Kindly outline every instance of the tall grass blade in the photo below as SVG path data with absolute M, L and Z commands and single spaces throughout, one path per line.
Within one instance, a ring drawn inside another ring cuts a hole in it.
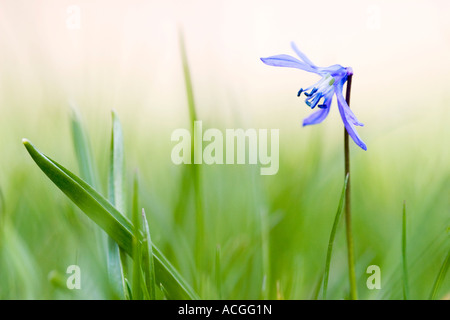
M 136 172 L 134 179 L 133 186 L 132 209 L 132 220 L 134 228 L 134 233 L 133 254 L 133 272 L 132 289 L 132 293 L 133 299 L 138 300 L 143 300 L 142 280 L 143 281 L 142 273 L 141 244 L 142 239 L 140 218 L 139 213 L 140 213 L 139 206 L 139 192 L 138 177 Z
M 435 300 L 441 286 L 444 280 L 445 280 L 446 274 L 449 268 L 450 264 L 450 251 L 448 251 L 447 255 L 443 263 L 437 276 L 431 291 L 429 298 L 431 300 Z
M 151 238 L 149 228 L 144 209 L 142 209 L 143 229 L 142 254 L 142 267 L 144 271 L 144 278 L 148 294 L 150 300 L 156 300 L 156 289 L 155 266 L 153 256 L 153 251 Z
M 70 103 L 71 111 L 70 119 L 71 125 L 72 137 L 75 154 L 76 156 L 81 178 L 84 180 L 94 188 L 100 190 L 100 185 L 98 177 L 96 173 L 95 167 L 91 151 L 89 136 L 80 116 L 78 109 L 74 103 Z M 107 238 L 103 231 L 96 226 L 94 226 L 94 231 L 98 249 L 98 255 L 106 259 L 106 242 Z
M 345 198 L 345 192 L 346 192 L 349 174 L 347 173 L 341 195 L 337 211 L 331 232 L 329 240 L 328 249 L 326 259 L 323 288 L 323 300 L 327 300 L 327 290 L 329 274 L 331 258 L 333 247 L 336 232 L 344 206 Z
M 72 135 L 76 158 L 79 166 L 80 174 L 83 180 L 84 180 L 94 188 L 99 189 L 100 187 L 99 180 L 94 169 L 94 164 L 91 151 L 91 147 L 89 141 L 88 135 L 84 126 L 82 122 L 81 117 L 78 110 L 73 103 L 70 104 L 71 110 L 71 117 L 70 115 Z
M 179 33 L 179 42 L 180 46 L 182 63 L 184 79 L 185 83 L 187 97 L 189 114 L 191 123 L 193 127 L 195 120 L 196 122 L 197 118 L 195 103 L 193 90 L 190 70 L 188 62 L 185 44 L 183 35 L 181 31 Z
M 406 226 L 406 203 L 404 200 L 403 205 L 402 226 L 402 254 L 403 276 L 403 296 L 404 300 L 409 300 L 409 286 L 408 282 L 407 263 L 407 254 L 406 249 L 407 251 Z
M 132 256 L 134 236 L 132 223 L 125 217 L 110 203 L 87 183 L 59 164 L 43 154 L 28 140 L 23 139 L 23 143 L 32 158 L 39 167 L 58 188 L 86 214 L 90 218 L 106 232 L 128 255 Z M 163 284 L 172 299 L 186 300 L 187 299 L 198 299 L 198 296 L 165 257 L 157 247 L 153 245 L 153 250 L 155 266 L 155 273 L 156 281 Z
M 196 246 L 195 255 L 198 271 L 202 272 L 203 255 L 204 247 L 204 217 L 202 195 L 201 177 L 200 168 L 198 165 L 194 164 L 189 166 L 192 171 L 195 196 L 196 220 Z M 191 163 L 194 163 L 195 156 L 194 152 L 199 149 L 194 147 L 195 140 L 194 137 L 194 124 L 197 118 L 195 103 L 190 70 L 187 57 L 183 34 L 180 30 L 179 35 L 179 39 L 184 77 L 188 104 L 189 113 L 191 124 L 191 158 L 192 156 Z M 200 275 L 197 279 L 201 279 Z
M 123 134 L 121 125 L 116 113 L 112 110 L 112 130 L 111 135 L 110 158 L 108 189 L 109 199 L 111 203 L 116 207 L 118 211 L 123 213 L 126 212 L 124 190 L 124 153 Z M 108 238 L 108 270 L 112 286 L 116 293 L 122 292 L 125 297 L 129 298 L 128 292 L 126 289 L 126 257 L 123 251 L 112 238 Z
M 124 147 L 122 126 L 116 113 L 112 110 L 112 128 L 111 137 L 110 156 L 109 179 L 109 195 L 110 201 L 120 212 L 124 213 L 126 212 L 125 195 L 124 197 L 125 191 L 124 190 L 125 180 L 124 157 Z
M 324 271 L 319 277 L 317 281 L 315 286 L 314 287 L 312 298 L 313 300 L 317 300 L 319 299 L 320 289 L 322 288 L 324 273 Z

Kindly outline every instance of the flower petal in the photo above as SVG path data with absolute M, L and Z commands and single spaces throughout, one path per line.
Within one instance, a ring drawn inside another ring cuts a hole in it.
M 337 79 L 341 79 L 347 76 L 347 69 L 344 67 L 340 65 L 336 64 L 328 67 L 318 67 L 317 69 L 319 73 L 323 75 L 325 74 L 329 74 L 335 78 Z
M 309 65 L 314 68 L 316 68 L 316 65 L 304 54 L 300 51 L 294 42 L 291 42 L 291 46 L 294 51 L 303 61 Z
M 353 125 L 360 126 L 364 126 L 364 124 L 358 121 L 358 120 L 352 111 L 349 107 L 346 101 L 343 96 L 342 92 L 343 84 L 344 80 L 336 85 L 336 96 L 338 101 L 342 106 L 344 112 Z
M 321 109 L 320 109 L 309 116 L 303 120 L 303 126 L 318 124 L 322 122 L 328 115 L 329 113 L 330 107 L 325 108 Z
M 288 55 L 282 54 L 281 55 L 277 55 L 265 58 L 260 58 L 262 62 L 263 62 L 268 65 L 272 66 L 297 68 L 306 71 L 316 73 L 318 72 L 310 66 L 294 57 Z
M 360 138 L 353 125 L 350 121 L 349 122 L 348 116 L 345 112 L 344 107 L 339 98 L 338 100 L 338 108 L 343 122 L 347 132 L 356 144 L 364 150 L 367 150 L 367 146 L 365 144 Z M 336 94 L 338 97 L 338 87 L 334 87 L 336 88 Z

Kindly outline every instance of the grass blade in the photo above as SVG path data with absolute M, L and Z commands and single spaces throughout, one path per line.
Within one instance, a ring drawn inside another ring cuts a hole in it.
M 84 180 L 94 188 L 99 189 L 100 187 L 99 182 L 98 184 L 99 179 L 95 173 L 93 160 L 90 146 L 88 136 L 82 122 L 81 117 L 75 105 L 71 103 L 71 125 L 73 142 L 75 150 L 75 153 L 79 167 L 81 177 Z
M 313 291 L 312 300 L 318 300 L 323 281 L 324 271 L 319 277 L 317 281 Z
M 133 186 L 132 211 L 132 220 L 134 228 L 134 234 L 135 240 L 133 244 L 133 272 L 132 289 L 132 293 L 133 299 L 138 300 L 143 300 L 143 293 L 141 285 L 143 280 L 142 274 L 141 243 L 142 239 L 141 230 L 141 226 L 139 214 L 139 192 L 138 177 L 136 172 L 134 179 Z
M 121 263 L 120 251 L 118 246 L 116 242 L 110 237 L 108 239 L 107 262 L 107 266 L 109 282 L 113 293 L 115 298 L 120 299 L 127 297 L 125 289 L 125 280 Z
M 32 158 L 39 167 L 58 188 L 71 200 L 90 218 L 106 232 L 128 255 L 132 256 L 133 252 L 133 241 L 136 241 L 132 232 L 133 228 L 129 220 L 125 217 L 111 204 L 88 184 L 84 181 L 59 164 L 43 154 L 31 144 L 28 140 L 24 139 L 23 143 Z M 192 299 L 198 299 L 198 296 L 165 257 L 157 247 L 153 245 L 153 250 L 155 265 L 155 276 L 158 283 L 162 283 L 168 292 L 171 299 L 177 299 L 181 300 Z
M 190 70 L 187 57 L 183 35 L 180 31 L 179 36 L 179 41 L 181 53 L 182 62 L 186 91 L 188 104 L 189 114 L 192 126 L 194 125 L 194 121 L 196 121 L 197 117 L 194 97 L 192 84 Z
M 345 194 L 347 187 L 348 179 L 349 175 L 347 173 L 344 183 L 337 211 L 331 232 L 329 240 L 327 255 L 326 260 L 324 277 L 323 294 L 323 300 L 326 300 L 328 282 L 330 265 L 333 246 L 336 232 L 343 209 L 345 200 Z
M 111 138 L 110 157 L 109 180 L 109 195 L 110 201 L 120 212 L 124 213 L 126 208 L 124 193 L 125 178 L 124 159 L 124 147 L 122 127 L 116 113 L 112 110 L 112 127 Z
M 84 180 L 94 188 L 100 190 L 100 185 L 98 177 L 96 173 L 95 167 L 92 156 L 88 133 L 87 132 L 83 124 L 81 117 L 75 104 L 70 102 L 71 111 L 70 122 L 71 122 L 72 136 L 74 151 L 76 156 L 81 178 Z M 96 226 L 93 226 L 94 231 L 97 244 L 98 252 L 99 257 L 103 257 L 102 260 L 106 260 L 106 243 L 107 238 L 103 231 Z
M 191 168 L 193 175 L 193 181 L 195 194 L 196 222 L 195 261 L 196 259 L 197 267 L 201 275 L 203 268 L 204 234 L 204 217 L 202 195 L 202 191 L 200 167 L 195 164 L 189 167 Z M 191 76 L 184 42 L 184 38 L 181 32 L 179 34 L 179 39 L 184 77 L 191 125 L 191 132 L 194 133 L 194 123 L 197 119 Z M 196 158 L 194 152 L 200 152 L 200 158 L 203 151 L 198 148 L 195 148 L 194 144 L 196 144 L 193 133 L 191 136 L 191 154 L 192 160 Z M 200 284 L 197 279 L 197 288 Z M 190 162 L 194 164 L 194 161 Z M 200 277 L 196 278 L 200 280 Z
M 142 266 L 144 271 L 144 275 L 146 287 L 150 300 L 156 300 L 156 289 L 155 268 L 153 256 L 153 251 L 149 228 L 144 209 L 142 209 L 143 229 L 142 254 Z
M 111 136 L 110 159 L 108 189 L 109 199 L 111 203 L 117 208 L 119 212 L 125 212 L 124 187 L 125 174 L 124 169 L 124 149 L 122 128 L 119 120 L 114 110 L 112 113 L 112 129 Z M 119 248 L 117 244 L 113 239 L 109 238 L 108 241 L 108 267 L 111 283 L 116 293 L 122 292 L 125 297 L 129 297 L 125 286 L 126 280 L 126 256 L 122 249 Z
M 403 206 L 402 227 L 402 253 L 403 275 L 403 296 L 404 300 L 409 300 L 409 289 L 408 278 L 407 267 L 406 242 L 407 244 L 406 235 L 406 203 L 404 200 Z
M 442 283 L 444 281 L 445 277 L 450 265 L 450 251 L 448 251 L 447 255 L 443 263 L 437 276 L 430 294 L 429 300 L 435 300 L 438 293 Z

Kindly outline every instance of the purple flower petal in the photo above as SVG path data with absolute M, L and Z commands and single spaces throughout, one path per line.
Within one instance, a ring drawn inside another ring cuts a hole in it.
M 347 69 L 342 66 L 337 64 L 327 67 L 318 67 L 317 69 L 320 74 L 329 74 L 334 77 L 337 78 L 342 78 L 346 76 L 347 76 Z
M 327 107 L 327 108 L 320 109 L 309 116 L 303 120 L 303 126 L 318 124 L 322 122 L 328 115 L 330 108 L 331 107 Z
M 294 51 L 303 61 L 309 65 L 314 68 L 317 68 L 315 64 L 304 54 L 299 50 L 294 42 L 291 42 L 291 46 Z
M 358 121 L 358 120 L 354 114 L 349 107 L 345 99 L 344 98 L 342 92 L 343 84 L 342 82 L 337 84 L 336 96 L 339 104 L 340 103 L 341 104 L 344 111 L 347 117 L 351 122 L 353 125 L 360 126 L 364 126 L 364 124 Z
M 318 106 L 319 110 L 315 112 L 303 120 L 303 126 L 311 125 L 320 123 L 328 116 L 334 94 L 336 95 L 340 114 L 346 130 L 356 144 L 364 150 L 368 150 L 365 144 L 360 138 L 354 126 L 364 126 L 358 120 L 348 105 L 343 95 L 343 86 L 347 81 L 349 76 L 354 73 L 351 67 L 344 68 L 343 66 L 337 64 L 327 67 L 318 67 L 303 53 L 299 50 L 294 42 L 290 42 L 293 50 L 298 56 L 300 60 L 289 55 L 282 54 L 261 59 L 264 63 L 271 66 L 295 68 L 314 73 L 321 76 L 321 80 L 315 84 L 305 89 L 300 89 L 297 94 L 299 97 L 303 92 L 305 96 L 305 103 L 312 108 Z M 319 103 L 323 99 L 322 105 Z
M 367 150 L 367 148 L 365 144 L 360 138 L 353 125 L 349 120 L 347 115 L 344 109 L 344 105 L 341 102 L 339 98 L 338 101 L 338 107 L 342 120 L 347 131 L 349 135 L 357 145 L 363 149 L 363 150 Z M 338 96 L 339 89 L 337 85 L 335 88 L 336 94 Z M 347 107 L 348 108 L 348 104 L 345 104 Z
M 306 71 L 316 73 L 318 72 L 310 66 L 303 62 L 291 56 L 283 54 L 280 55 L 278 55 L 265 58 L 261 58 L 261 61 L 270 66 L 282 67 L 286 67 L 297 68 Z

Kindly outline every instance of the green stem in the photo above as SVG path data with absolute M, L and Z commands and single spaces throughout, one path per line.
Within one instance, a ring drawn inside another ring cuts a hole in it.
M 345 212 L 346 232 L 348 255 L 349 274 L 350 290 L 350 297 L 353 301 L 357 299 L 357 291 L 355 271 L 355 267 L 354 252 L 352 231 L 351 220 L 351 202 L 350 163 L 349 140 L 349 136 L 346 130 L 344 128 L 344 145 L 345 167 L 345 176 L 349 175 L 348 176 L 347 188 L 345 194 Z M 350 105 L 350 98 L 352 79 L 352 75 L 348 76 L 346 91 L 346 101 L 349 107 Z

